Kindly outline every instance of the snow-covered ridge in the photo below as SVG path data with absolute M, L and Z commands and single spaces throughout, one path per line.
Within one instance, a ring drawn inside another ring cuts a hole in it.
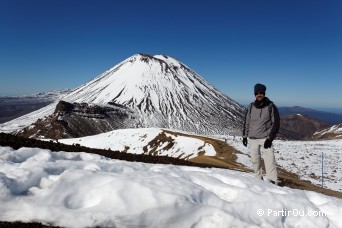
M 330 128 L 319 131 L 314 134 L 314 137 L 319 138 L 325 137 L 326 138 L 328 137 L 332 139 L 342 139 L 342 123 L 340 124 L 331 126 Z
M 61 143 L 70 145 L 75 144 L 79 144 L 86 147 L 104 149 L 110 149 L 113 151 L 124 151 L 128 153 L 139 154 L 151 154 L 157 156 L 166 156 L 184 159 L 190 159 L 200 155 L 198 154 L 209 156 L 215 156 L 216 152 L 213 146 L 201 140 L 195 138 L 183 136 L 175 136 L 166 132 L 161 129 L 155 129 L 141 128 L 139 129 L 121 129 L 97 135 L 79 138 L 65 139 L 59 140 Z M 151 145 L 151 140 L 156 140 L 158 136 L 163 136 L 164 138 Z

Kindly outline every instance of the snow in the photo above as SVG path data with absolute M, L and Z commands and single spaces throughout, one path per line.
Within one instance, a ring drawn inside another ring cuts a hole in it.
M 63 227 L 167 227 L 310 227 L 342 227 L 342 200 L 313 192 L 279 187 L 256 179 L 250 174 L 223 169 L 205 168 L 155 164 L 148 164 L 113 160 L 92 154 L 79 153 L 54 152 L 36 148 L 22 148 L 16 151 L 9 147 L 0 147 L 0 221 L 37 221 Z
M 276 163 L 287 171 L 297 174 L 301 179 L 310 181 L 318 186 L 322 186 L 322 152 L 324 160 L 324 187 L 330 189 L 337 191 L 342 191 L 342 167 L 340 164 L 342 160 L 342 140 L 302 141 L 294 141 L 276 140 L 273 142 L 275 151 Z M 159 134 L 163 131 L 163 129 L 151 128 L 145 128 L 143 129 L 121 129 L 97 135 L 79 138 L 58 140 L 61 142 L 69 145 L 77 143 L 86 147 L 124 151 L 125 147 L 129 147 L 128 153 L 143 154 L 143 148 Z M 197 156 L 199 152 L 203 151 L 205 156 L 215 156 L 216 152 L 212 145 L 198 139 L 190 137 L 176 136 L 166 133 L 166 135 L 174 140 L 174 145 L 168 150 L 163 150 L 164 145 L 159 145 L 157 149 L 159 155 L 169 156 L 173 157 L 190 158 Z M 243 146 L 241 137 L 229 136 L 212 136 L 221 140 L 227 140 L 227 143 L 243 153 L 237 154 L 237 162 L 246 166 L 252 169 L 248 148 Z
M 136 154 L 143 153 L 143 147 L 145 146 L 162 132 L 161 129 L 155 129 L 151 128 L 146 131 L 146 129 L 120 129 L 113 131 L 97 135 L 78 138 L 65 139 L 59 140 L 59 142 L 70 145 L 75 144 L 79 144 L 86 147 L 104 149 L 110 149 L 114 151 L 124 151 L 126 146 L 129 145 L 127 152 Z
M 322 154 L 323 152 L 324 175 L 324 187 L 330 189 L 342 192 L 342 167 L 340 164 L 342 160 L 342 139 L 337 140 L 304 141 L 297 141 L 275 140 L 273 142 L 275 151 L 276 163 L 288 171 L 298 174 L 302 178 L 300 179 L 308 180 L 317 185 L 321 186 L 322 180 Z M 238 155 L 238 160 L 236 161 L 243 164 L 252 169 L 252 165 L 248 156 L 249 153 L 248 148 L 243 146 L 241 137 L 225 136 L 217 136 L 217 138 L 223 138 L 227 139 L 227 143 L 231 145 L 246 155 Z
M 190 153 L 188 154 L 193 155 L 189 157 L 191 158 L 197 156 L 196 150 L 197 148 L 201 148 L 201 150 L 205 152 L 203 155 L 210 156 L 215 156 L 216 154 L 216 152 L 214 148 L 211 144 L 205 143 L 201 140 L 193 138 L 182 136 L 178 136 L 176 137 L 172 135 L 171 136 L 175 141 L 176 145 L 182 145 L 175 147 L 177 152 L 179 150 L 180 151 Z
M 154 56 L 155 59 L 138 54 L 127 59 L 122 62 L 74 91 L 63 99 L 69 102 L 106 103 L 113 101 L 117 103 L 125 105 L 133 96 L 134 100 L 134 103 L 138 104 L 151 95 L 153 105 L 156 106 L 162 101 L 167 101 L 168 99 L 169 91 L 175 89 L 179 90 L 183 87 L 178 81 L 173 78 L 173 73 L 165 69 L 167 67 L 176 66 L 180 67 L 180 63 L 176 60 L 170 57 L 158 56 Z M 178 80 L 187 85 L 187 90 L 196 93 L 193 82 L 190 82 L 190 78 L 195 76 L 186 75 L 183 71 L 178 71 Z M 160 57 L 162 62 L 158 62 Z M 178 101 L 176 105 L 181 104 Z M 205 89 L 202 85 L 201 89 Z
M 39 118 L 43 118 L 48 115 L 52 114 L 59 100 L 71 91 L 68 89 L 63 90 L 54 90 L 47 92 L 29 95 L 17 97 L 13 97 L 15 104 L 25 103 L 28 104 L 33 102 L 42 101 L 51 101 L 52 103 L 40 109 L 25 115 L 19 117 L 13 120 L 0 124 L 0 132 L 10 133 L 14 131 L 20 130 L 25 127 L 30 125 L 37 121 Z
M 163 149 L 168 145 L 164 144 L 159 144 L 156 150 L 159 156 L 166 156 L 184 158 L 192 158 L 198 155 L 199 152 L 203 151 L 205 156 L 215 156 L 216 152 L 213 146 L 199 139 L 183 136 L 175 136 L 165 132 L 161 129 L 153 128 L 141 128 L 137 129 L 120 129 L 97 135 L 78 138 L 66 139 L 59 140 L 59 142 L 70 145 L 75 144 L 79 144 L 86 147 L 104 149 L 110 149 L 114 151 L 125 151 L 128 153 L 139 154 L 143 154 L 144 150 L 143 148 L 160 134 L 164 132 L 167 137 L 171 137 L 174 143 L 170 149 Z
M 294 141 L 276 140 L 273 142 L 275 151 L 276 163 L 287 171 L 297 174 L 301 179 L 310 181 L 318 186 L 322 186 L 322 152 L 324 160 L 324 187 L 330 189 L 337 191 L 342 191 L 342 167 L 340 164 L 342 160 L 342 140 L 302 141 Z M 58 140 L 62 143 L 69 144 L 79 144 L 86 147 L 124 151 L 125 147 L 129 147 L 128 153 L 143 154 L 143 148 L 159 134 L 164 130 L 153 128 L 145 128 L 143 129 L 121 129 L 97 135 L 79 138 Z M 197 156 L 199 152 L 203 151 L 205 156 L 215 156 L 216 152 L 212 145 L 198 139 L 190 137 L 176 136 L 166 133 L 167 137 L 172 137 L 174 143 L 173 147 L 167 150 L 163 150 L 164 145 L 159 145 L 157 149 L 159 155 L 169 156 L 173 157 L 190 158 Z M 253 169 L 250 159 L 248 148 L 243 146 L 241 137 L 229 136 L 212 136 L 221 140 L 227 140 L 227 143 L 235 148 L 243 154 L 237 154 L 237 162 Z
M 329 128 L 323 130 L 315 133 L 314 135 L 322 135 L 330 133 L 334 133 L 336 134 L 336 138 L 337 137 L 342 134 L 342 124 L 337 124 L 339 125 L 334 125 Z

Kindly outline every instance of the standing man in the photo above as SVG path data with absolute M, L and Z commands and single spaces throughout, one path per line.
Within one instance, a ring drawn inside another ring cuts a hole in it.
M 245 118 L 243 133 L 243 145 L 247 147 L 248 141 L 249 139 L 249 149 L 255 175 L 257 178 L 263 180 L 263 172 L 261 160 L 261 148 L 263 148 L 263 156 L 266 172 L 266 176 L 268 181 L 276 185 L 278 184 L 276 165 L 272 142 L 275 138 L 280 126 L 280 119 L 277 107 L 265 96 L 266 86 L 262 84 L 255 84 L 254 89 L 255 101 L 249 105 Z

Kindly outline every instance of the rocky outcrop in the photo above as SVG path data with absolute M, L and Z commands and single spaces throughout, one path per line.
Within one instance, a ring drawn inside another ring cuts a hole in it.
M 20 136 L 39 138 L 59 139 L 64 138 L 71 138 L 91 135 L 98 134 L 121 128 L 135 128 L 140 127 L 139 120 L 133 111 L 120 105 L 111 104 L 105 105 L 99 105 L 83 103 L 69 103 L 61 100 L 57 105 L 54 113 L 43 119 L 40 119 L 32 125 L 23 129 L 16 134 Z

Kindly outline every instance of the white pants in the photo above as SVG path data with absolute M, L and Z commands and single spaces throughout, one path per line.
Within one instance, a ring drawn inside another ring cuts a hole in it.
M 262 179 L 263 174 L 263 170 L 261 160 L 261 147 L 263 153 L 262 153 L 264 161 L 266 172 L 266 176 L 268 180 L 271 180 L 277 183 L 277 174 L 276 165 L 273 147 L 266 149 L 264 147 L 264 143 L 266 139 L 266 138 L 262 139 L 249 139 L 249 148 L 250 152 L 251 160 L 256 178 L 261 179 Z

